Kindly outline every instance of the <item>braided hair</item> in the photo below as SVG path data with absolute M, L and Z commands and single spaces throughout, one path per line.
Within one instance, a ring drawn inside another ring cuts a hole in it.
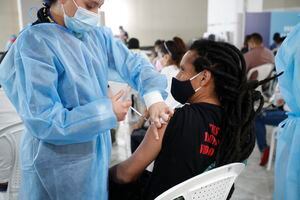
M 255 81 L 248 82 L 246 76 L 246 66 L 244 58 L 240 51 L 235 47 L 227 43 L 204 40 L 198 40 L 193 43 L 190 50 L 193 50 L 197 52 L 199 57 L 194 62 L 195 69 L 198 73 L 205 69 L 210 70 L 214 77 L 215 91 L 220 101 L 223 111 L 223 118 L 221 127 L 222 133 L 222 137 L 216 156 L 216 166 L 220 166 L 234 162 L 241 162 L 247 159 L 252 152 L 255 145 L 254 118 L 261 110 L 264 103 L 264 99 L 260 92 L 255 90 L 256 87 L 270 80 L 270 79 L 261 82 Z M 256 102 L 258 102 L 258 108 L 255 109 Z

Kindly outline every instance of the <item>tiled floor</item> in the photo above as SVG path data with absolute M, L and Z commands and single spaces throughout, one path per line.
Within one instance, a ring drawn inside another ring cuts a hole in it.
M 273 187 L 274 177 L 273 172 L 274 174 L 273 167 L 271 171 L 267 171 L 265 167 L 261 167 L 258 165 L 260 157 L 260 153 L 256 147 L 254 151 L 248 160 L 248 164 L 247 164 L 246 168 L 238 178 L 237 182 L 236 183 L 236 189 L 232 199 L 237 200 L 270 200 L 272 199 Z
M 235 200 L 272 200 L 273 186 L 274 177 L 273 174 L 273 167 L 271 171 L 267 171 L 265 167 L 261 167 L 258 165 L 260 157 L 260 153 L 256 147 L 252 154 L 248 160 L 248 163 L 246 168 L 239 177 L 236 183 L 235 190 L 232 199 Z M 116 134 L 116 141 L 113 146 L 112 153 L 112 159 L 111 164 L 113 165 L 125 159 L 130 156 L 130 124 L 128 118 L 125 121 L 121 123 Z

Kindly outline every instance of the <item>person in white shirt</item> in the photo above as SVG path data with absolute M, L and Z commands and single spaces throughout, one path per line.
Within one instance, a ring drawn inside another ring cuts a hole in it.
M 161 74 L 166 75 L 168 84 L 167 88 L 168 96 L 166 100 L 167 105 L 171 108 L 174 108 L 180 105 L 180 103 L 174 100 L 173 96 L 172 96 L 170 91 L 171 89 L 172 78 L 176 76 L 179 72 L 180 70 L 179 65 L 182 58 L 185 52 L 185 49 L 184 49 L 174 41 L 173 40 L 169 40 L 169 41 L 164 42 L 161 46 L 159 50 L 160 61 L 163 65 L 163 69 L 161 70 Z

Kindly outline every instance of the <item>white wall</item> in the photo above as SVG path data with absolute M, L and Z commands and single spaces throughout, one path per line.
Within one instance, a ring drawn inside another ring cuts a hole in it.
M 1 27 L 0 38 L 0 51 L 3 51 L 5 47 L 7 40 L 11 34 L 15 34 L 18 35 L 18 34 L 23 27 L 32 22 L 36 20 L 36 13 L 38 9 L 42 6 L 42 0 L 1 0 L 0 13 L 0 23 Z
M 5 48 L 6 43 L 8 39 L 11 34 L 16 34 L 19 32 L 18 23 L 18 15 L 17 2 L 12 0 L 1 0 L 0 3 L 0 24 L 1 28 L 0 35 L 0 51 L 3 51 Z
M 23 19 L 22 23 L 23 27 L 33 22 L 37 19 L 36 14 L 40 7 L 41 9 L 42 5 L 42 0 L 17 0 L 20 1 L 21 9 L 22 21 Z
M 244 5 L 244 1 L 242 0 L 228 0 L 224 1 L 220 0 L 209 0 L 208 5 L 208 32 L 217 34 L 223 32 L 230 32 L 229 42 L 230 42 L 239 47 L 242 45 L 243 39 L 243 21 L 244 14 L 243 16 L 245 6 Z
M 116 34 L 118 34 L 118 26 L 122 24 L 129 33 L 131 37 L 136 37 L 140 39 L 141 45 L 152 45 L 156 39 L 170 39 L 176 35 L 181 37 L 185 40 L 188 41 L 192 39 L 201 37 L 207 29 L 207 0 L 150 0 L 106 0 L 104 8 L 105 11 L 106 25 L 113 28 Z M 2 27 L 6 26 L 1 33 L 0 38 L 1 39 L 0 44 L 3 48 L 8 36 L 12 33 L 18 33 L 19 29 L 18 10 L 17 1 L 20 3 L 20 17 L 23 27 L 36 20 L 36 12 L 42 5 L 42 0 L 6 0 L 1 0 L 0 13 L 1 18 L 0 21 Z
M 246 11 L 249 12 L 262 12 L 263 10 L 263 4 L 265 0 L 245 0 L 246 7 Z M 278 0 L 274 0 L 276 1 Z
M 156 39 L 170 39 L 176 35 L 181 37 L 185 40 L 188 41 L 192 39 L 201 37 L 207 29 L 207 0 L 139 0 L 106 0 L 103 10 L 105 11 L 106 25 L 112 28 L 115 34 L 118 34 L 118 26 L 122 24 L 128 32 L 130 37 L 137 37 L 143 46 L 148 45 L 152 45 Z
M 300 8 L 300 0 L 264 0 L 263 5 L 264 10 L 281 9 L 281 10 L 283 9 L 287 9 L 289 10 L 291 8 Z

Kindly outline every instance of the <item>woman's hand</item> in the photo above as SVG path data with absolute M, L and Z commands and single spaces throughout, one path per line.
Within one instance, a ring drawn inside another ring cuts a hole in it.
M 159 102 L 157 103 L 156 103 L 151 106 L 150 105 L 149 111 L 150 117 L 150 121 L 154 123 L 157 128 L 161 128 L 162 124 L 162 122 L 166 122 L 169 121 L 170 117 L 172 117 L 174 112 L 167 106 L 165 102 Z
M 159 141 L 159 136 L 158 131 L 157 129 L 161 128 L 163 124 L 167 123 L 173 115 L 174 113 L 174 111 L 167 106 L 164 102 L 159 102 L 154 104 L 149 108 L 150 120 L 151 124 L 156 126 L 156 130 L 153 126 L 153 131 L 152 131 L 157 141 L 158 139 Z
M 118 121 L 123 121 L 125 118 L 129 108 L 131 105 L 132 104 L 130 100 L 124 100 L 123 102 L 122 97 L 124 96 L 125 92 L 122 90 L 115 95 L 111 97 L 110 97 L 112 102 L 113 110 L 116 116 Z

